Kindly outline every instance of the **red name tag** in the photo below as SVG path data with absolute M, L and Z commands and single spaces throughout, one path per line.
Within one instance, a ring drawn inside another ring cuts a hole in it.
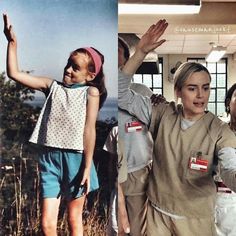
M 125 128 L 126 132 L 133 132 L 140 131 L 142 130 L 142 126 L 141 122 L 135 121 L 131 121 L 133 122 L 128 122 L 125 124 Z
M 191 157 L 189 161 L 189 168 L 193 170 L 199 170 L 197 171 L 207 172 L 208 166 L 208 160 L 199 159 L 198 157 Z
M 231 189 L 229 188 L 225 185 L 224 184 L 221 180 L 221 182 L 217 181 L 216 184 L 217 188 L 217 192 L 230 193 L 232 193 Z

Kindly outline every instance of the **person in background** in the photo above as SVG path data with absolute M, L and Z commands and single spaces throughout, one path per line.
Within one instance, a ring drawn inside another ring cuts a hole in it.
M 220 162 L 221 176 L 226 185 L 236 191 L 236 155 L 235 151 L 236 145 L 236 137 L 227 125 L 210 112 L 206 111 L 210 94 L 210 85 L 211 79 L 210 74 L 204 66 L 198 63 L 190 62 L 183 63 L 176 71 L 174 77 L 174 89 L 176 100 L 180 99 L 182 104 L 177 104 L 174 102 L 153 106 L 150 99 L 134 93 L 129 89 L 132 77 L 148 53 L 158 47 L 166 41 L 161 37 L 167 28 L 168 24 L 165 20 L 161 20 L 152 25 L 142 37 L 137 46 L 134 55 L 128 60 L 119 74 L 118 99 L 118 104 L 120 108 L 126 110 L 148 126 L 152 134 L 154 142 L 153 163 L 149 177 L 147 194 L 149 201 L 147 215 L 147 236 L 165 235 L 166 236 L 197 236 L 201 235 L 208 236 L 215 236 L 214 211 L 216 193 L 214 181 L 212 176 L 213 162 L 216 157 Z
M 236 193 L 226 186 L 223 182 L 220 176 L 220 168 L 221 167 L 217 166 L 216 174 L 214 177 L 217 189 L 216 203 L 215 210 L 215 219 L 217 235 L 220 236 L 232 236 L 236 235 Z M 236 136 L 236 84 L 233 84 L 227 92 L 225 100 L 225 106 L 226 112 L 229 117 L 230 114 L 230 120 L 228 124 L 231 129 Z
M 127 162 L 127 180 L 121 184 L 122 189 L 125 197 L 125 201 L 130 225 L 130 235 L 135 236 L 146 235 L 146 216 L 148 199 L 146 194 L 148 182 L 148 178 L 151 167 L 153 148 L 153 140 L 151 134 L 148 130 L 148 128 L 145 124 L 141 122 L 135 117 L 131 115 L 127 112 L 121 109 L 118 110 L 119 124 L 119 140 L 123 140 L 124 145 L 123 150 L 124 157 Z M 122 38 L 118 38 L 118 58 L 119 68 L 122 68 L 130 57 L 129 48 L 127 44 Z M 132 92 L 140 94 L 150 97 L 154 94 L 152 92 L 146 85 L 135 83 L 131 83 Z M 166 100 L 161 96 L 153 96 L 153 103 L 158 103 Z
M 126 206 L 130 225 L 130 235 L 135 236 L 142 235 L 146 235 L 146 216 L 148 199 L 146 194 L 148 182 L 148 178 L 152 163 L 153 141 L 151 134 L 148 130 L 148 127 L 141 122 L 137 119 L 126 112 L 119 110 L 119 135 L 120 139 L 124 140 L 124 155 L 127 160 L 127 180 L 121 184 L 124 193 Z M 152 92 L 149 88 L 142 84 L 131 83 L 131 87 L 132 91 L 137 92 L 145 96 L 151 97 Z
M 108 177 L 110 182 L 112 179 L 112 184 L 111 188 L 112 188 L 110 199 L 110 203 L 109 214 L 107 230 L 107 236 L 117 236 L 118 234 L 118 224 L 117 203 L 118 199 L 117 198 L 118 194 L 117 185 L 117 175 L 118 175 L 117 171 L 118 149 L 118 126 L 114 126 L 109 133 L 104 145 L 103 149 L 108 152 L 110 157 L 109 162 L 109 171 L 108 169 L 109 174 Z
M 107 94 L 104 82 L 103 66 L 104 58 L 102 54 L 92 47 L 86 47 L 75 50 L 71 53 L 64 69 L 64 73 L 62 83 L 48 77 L 37 77 L 23 72 L 18 69 L 17 53 L 17 40 L 9 21 L 8 17 L 5 13 L 3 16 L 4 24 L 4 32 L 8 42 L 7 55 L 7 74 L 9 78 L 30 88 L 43 92 L 47 98 L 44 104 L 35 128 L 29 142 L 34 143 L 41 147 L 41 151 L 39 155 L 40 179 L 42 203 L 42 229 L 45 236 L 57 236 L 57 221 L 61 196 L 62 194 L 66 196 L 68 208 L 68 220 L 70 228 L 70 235 L 73 236 L 83 235 L 82 213 L 85 199 L 87 194 L 92 191 L 99 188 L 97 175 L 93 161 L 93 156 L 96 134 L 96 120 L 99 110 L 102 106 L 106 98 Z

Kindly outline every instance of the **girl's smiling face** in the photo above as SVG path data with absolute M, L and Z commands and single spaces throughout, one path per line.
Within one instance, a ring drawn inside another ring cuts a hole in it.
M 64 71 L 63 82 L 68 85 L 79 83 L 82 84 L 86 84 L 87 81 L 90 81 L 94 79 L 94 75 L 88 70 L 88 66 L 91 59 L 90 58 L 87 54 L 78 52 L 79 53 L 73 54 L 69 57 L 66 67 L 65 66 Z
M 210 78 L 208 74 L 204 71 L 199 71 L 201 72 L 194 72 L 185 82 L 183 86 L 180 90 L 176 91 L 177 97 L 181 98 L 183 106 L 183 114 L 186 119 L 193 120 L 197 120 L 202 116 L 204 115 L 204 112 L 207 106 L 210 94 Z

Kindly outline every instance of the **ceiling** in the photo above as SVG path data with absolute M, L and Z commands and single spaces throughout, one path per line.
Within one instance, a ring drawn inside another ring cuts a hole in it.
M 236 1 L 228 0 L 202 0 L 202 6 L 199 14 L 195 15 L 119 15 L 119 33 L 135 33 L 139 38 L 147 30 L 149 26 L 161 19 L 165 18 L 169 24 L 169 25 L 163 37 L 167 40 L 158 50 L 158 54 L 206 54 L 210 51 L 211 47 L 209 43 L 212 42 L 221 46 L 227 47 L 227 54 L 231 54 L 236 52 Z M 125 0 L 125 2 L 129 2 L 129 0 Z M 156 0 L 152 1 L 156 3 Z

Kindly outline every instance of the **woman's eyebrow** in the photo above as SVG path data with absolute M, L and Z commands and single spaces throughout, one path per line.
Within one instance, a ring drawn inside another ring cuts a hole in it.
M 185 86 L 190 87 L 197 87 L 199 85 L 197 84 L 188 84 Z M 202 85 L 200 86 L 209 86 L 210 84 L 211 83 L 207 83 Z

